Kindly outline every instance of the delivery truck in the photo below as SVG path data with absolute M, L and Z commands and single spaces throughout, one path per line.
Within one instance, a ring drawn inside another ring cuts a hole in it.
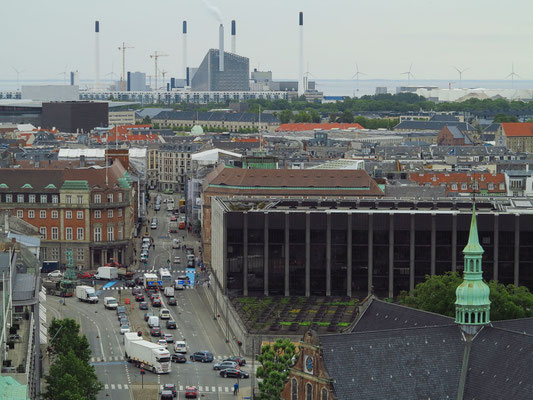
M 53 295 L 61 297 L 73 297 L 73 291 L 71 287 L 62 281 L 43 280 L 42 285 L 46 290 L 47 294 Z
M 81 285 L 83 286 L 76 286 L 75 292 L 76 296 L 79 300 L 83 302 L 94 303 L 98 303 L 98 298 L 93 287 L 89 286 Z
M 105 267 L 99 267 L 94 277 L 95 279 L 112 280 L 117 279 L 118 277 L 118 269 L 115 267 L 109 267 L 103 266 Z
M 170 373 L 171 370 L 170 355 L 169 351 L 162 346 L 150 341 L 145 340 L 135 332 L 128 332 L 124 334 L 125 353 L 125 357 L 128 362 L 132 363 L 136 366 L 157 374 Z

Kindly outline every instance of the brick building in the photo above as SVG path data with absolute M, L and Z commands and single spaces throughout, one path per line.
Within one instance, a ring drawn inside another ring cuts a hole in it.
M 311 400 L 332 400 L 336 399 L 333 389 L 332 381 L 328 374 L 323 360 L 319 337 L 315 331 L 309 330 L 304 336 L 302 341 L 299 344 L 299 358 L 290 370 L 289 377 L 281 394 L 282 400 L 298 400 L 302 399 Z
M 0 169 L 0 209 L 9 210 L 16 216 L 36 227 L 41 234 L 41 260 L 59 261 L 63 264 L 67 263 L 65 251 L 72 248 L 75 265 L 82 269 L 92 269 L 104 264 L 112 258 L 122 264 L 129 264 L 133 258 L 131 242 L 134 230 L 135 201 L 136 197 L 127 172 L 119 161 L 115 160 L 112 165 L 106 168 L 98 167 L 68 169 L 24 169 L 20 168 Z
M 501 173 L 479 172 L 425 172 L 423 173 L 411 173 L 408 178 L 420 186 L 445 186 L 448 194 L 452 193 L 455 194 L 481 196 L 506 196 L 505 174 Z
M 461 131 L 457 126 L 444 126 L 439 132 L 437 136 L 437 144 L 443 146 L 473 146 L 473 141 L 469 134 L 465 131 Z
M 524 152 L 533 153 L 533 123 L 501 123 L 495 134 L 495 141 L 497 146 L 504 146 L 508 149 L 515 152 Z

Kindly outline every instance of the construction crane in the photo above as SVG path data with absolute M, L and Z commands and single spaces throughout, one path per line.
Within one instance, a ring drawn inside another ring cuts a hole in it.
M 158 58 L 168 56 L 168 54 L 159 52 L 158 51 L 154 51 L 154 54 L 151 54 L 150 57 L 154 59 L 155 65 L 155 77 L 154 75 L 155 81 L 155 89 L 157 92 L 158 88 L 157 80 L 158 70 L 158 66 L 157 68 L 158 62 Z
M 135 48 L 131 46 L 127 46 L 125 42 L 123 42 L 121 47 L 118 47 L 118 51 L 122 51 L 122 70 L 121 85 L 121 90 L 124 91 L 126 90 L 126 76 L 125 59 L 126 49 L 130 49 Z

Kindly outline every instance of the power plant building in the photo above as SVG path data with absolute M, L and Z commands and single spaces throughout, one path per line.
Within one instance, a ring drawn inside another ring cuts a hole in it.
M 224 52 L 223 63 L 222 67 L 219 65 L 221 52 L 217 49 L 210 49 L 204 58 L 197 71 L 192 78 L 191 87 L 193 91 L 249 91 L 249 59 L 235 54 Z

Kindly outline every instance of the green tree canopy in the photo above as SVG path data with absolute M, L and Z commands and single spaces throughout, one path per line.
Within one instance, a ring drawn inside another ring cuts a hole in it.
M 52 353 L 59 355 L 66 354 L 71 350 L 81 360 L 88 363 L 91 356 L 91 352 L 88 341 L 85 335 L 79 335 L 80 327 L 74 319 L 56 319 L 54 318 L 49 328 L 49 336 L 52 341 L 51 345 Z
M 426 276 L 426 280 L 418 284 L 414 290 L 409 293 L 404 291 L 400 293 L 398 300 L 400 304 L 451 317 L 455 317 L 455 302 L 456 298 L 455 291 L 463 279 L 457 272 L 448 272 L 443 275 Z M 491 303 L 490 316 L 492 321 L 521 318 L 533 317 L 533 295 L 526 286 L 505 285 L 492 280 L 488 284 L 490 291 L 490 299 Z
M 494 118 L 494 123 L 498 123 L 515 122 L 519 122 L 518 118 L 517 117 L 513 115 L 509 115 L 501 113 L 499 114 L 497 114 Z
M 51 366 L 49 373 L 45 378 L 47 385 L 47 389 L 44 395 L 44 399 L 51 400 L 63 399 L 70 400 L 96 400 L 98 393 L 104 386 L 99 382 L 95 372 L 94 367 L 77 357 L 73 349 L 65 353 L 61 353 Z
M 266 345 L 261 348 L 261 353 L 257 359 L 261 365 L 257 368 L 257 377 L 263 379 L 259 384 L 259 388 L 262 400 L 278 400 L 289 375 L 289 369 L 293 364 L 294 357 L 296 353 L 295 345 L 288 339 L 279 339 L 273 344 Z

